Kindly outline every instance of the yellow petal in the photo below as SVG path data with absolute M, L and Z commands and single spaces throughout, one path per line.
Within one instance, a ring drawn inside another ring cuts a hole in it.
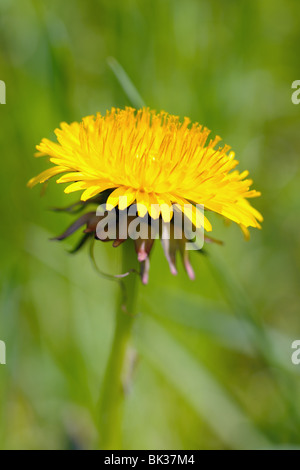
M 122 186 L 116 189 L 112 192 L 108 198 L 107 203 L 107 204 L 112 206 L 115 207 L 119 205 L 120 199 L 121 198 L 122 203 L 122 207 L 123 207 L 125 203 L 125 199 L 122 198 L 125 197 L 125 196 L 127 188 L 126 188 Z
M 80 190 L 86 189 L 88 184 L 87 182 L 83 181 L 79 181 L 67 186 L 64 190 L 64 192 L 67 194 Z M 57 183 L 59 182 L 58 180 Z
M 57 166 L 46 170 L 35 177 L 29 180 L 27 184 L 29 187 L 33 187 L 35 185 L 39 183 L 43 183 L 52 177 L 63 172 L 68 171 L 68 168 L 61 166 Z

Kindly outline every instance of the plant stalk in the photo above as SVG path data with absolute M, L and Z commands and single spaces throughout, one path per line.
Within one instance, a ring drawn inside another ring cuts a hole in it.
M 122 288 L 116 308 L 115 329 L 109 360 L 106 367 L 99 405 L 100 421 L 99 419 L 100 449 L 105 450 L 122 450 L 122 428 L 124 404 L 126 396 L 126 362 L 128 358 L 127 353 L 136 312 L 136 300 L 139 277 L 136 273 L 132 273 L 122 279 Z M 137 258 L 132 240 L 129 240 L 122 244 L 122 272 L 125 273 L 133 269 L 139 270 Z

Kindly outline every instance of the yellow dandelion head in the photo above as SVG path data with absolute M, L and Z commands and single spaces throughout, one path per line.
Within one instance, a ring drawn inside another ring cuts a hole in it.
M 216 212 L 240 225 L 245 235 L 248 236 L 247 226 L 260 228 L 261 214 L 251 206 L 248 199 L 261 195 L 257 191 L 249 189 L 252 184 L 247 171 L 240 172 L 234 169 L 238 163 L 228 145 L 219 148 L 220 136 L 209 139 L 210 130 L 196 123 L 192 124 L 187 117 L 181 123 L 178 117 L 164 112 L 157 113 L 146 108 L 138 110 L 127 108 L 123 110 L 113 108 L 104 115 L 88 116 L 79 123 L 61 123 L 60 129 L 55 130 L 58 144 L 44 138 L 37 147 L 39 157 L 46 155 L 54 166 L 29 181 L 29 186 L 45 182 L 50 178 L 59 175 L 58 183 L 70 183 L 65 189 L 66 193 L 82 190 L 81 199 L 85 201 L 107 190 L 111 190 L 107 203 L 122 210 L 136 202 L 139 216 L 144 216 L 147 212 L 154 220 L 161 216 L 164 221 L 169 221 L 173 213 L 165 209 L 175 204 L 184 211 L 184 204 L 202 204 L 206 210 Z M 211 230 L 210 222 L 205 216 L 204 227 L 207 231 Z M 194 214 L 184 214 L 194 220 Z

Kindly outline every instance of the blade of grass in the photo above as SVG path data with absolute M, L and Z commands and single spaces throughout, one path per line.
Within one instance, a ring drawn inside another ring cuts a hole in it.
M 118 61 L 113 57 L 108 57 L 107 62 L 124 91 L 132 105 L 137 108 L 142 108 L 146 106 L 141 96 L 130 78 Z
M 290 416 L 295 428 L 299 429 L 300 418 L 299 409 L 297 402 L 297 395 L 295 395 L 295 375 L 291 373 L 291 367 L 290 354 L 286 355 L 281 362 L 279 368 L 278 358 L 283 356 L 278 345 L 278 338 L 282 338 L 282 334 L 273 332 L 269 335 L 269 329 L 265 327 L 259 314 L 253 302 L 247 294 L 240 282 L 236 279 L 229 266 L 225 265 L 224 261 L 215 255 L 208 257 L 207 261 L 218 284 L 222 289 L 224 297 L 239 320 L 243 320 L 247 322 L 251 325 L 253 330 L 252 341 L 257 352 L 264 360 L 275 380 L 282 396 L 288 405 Z M 288 345 L 288 339 L 283 342 Z M 280 347 L 284 343 L 280 342 Z
M 167 379 L 194 408 L 200 418 L 204 419 L 225 445 L 233 449 L 261 449 L 272 448 L 272 444 L 265 435 L 260 432 L 223 388 L 205 368 L 191 355 L 185 350 L 179 342 L 172 337 L 153 319 L 144 316 L 142 322 L 143 328 L 139 330 L 139 334 L 136 339 L 140 353 L 152 366 L 163 374 Z M 155 338 L 155 348 L 153 348 L 153 338 Z M 198 440 L 201 442 L 201 435 Z

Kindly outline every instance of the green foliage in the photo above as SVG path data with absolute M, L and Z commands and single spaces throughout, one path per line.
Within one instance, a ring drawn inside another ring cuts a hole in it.
M 73 215 L 50 212 L 49 207 L 66 205 L 76 201 L 76 195 L 66 195 L 52 181 L 42 198 L 37 197 L 40 189 L 28 190 L 27 180 L 47 167 L 47 161 L 32 158 L 35 145 L 44 137 L 53 138 L 53 130 L 62 121 L 71 121 L 116 106 L 143 104 L 201 122 L 231 145 L 236 152 L 241 169 L 249 169 L 256 186 L 264 195 L 253 203 L 266 216 L 262 231 L 253 231 L 247 244 L 236 226 L 225 227 L 217 217 L 213 218 L 214 237 L 225 240 L 225 246 L 206 246 L 207 257 L 191 253 L 197 277 L 192 283 L 180 268 L 177 278 L 172 277 L 157 241 L 152 255 L 149 286 L 141 286 L 133 341 L 138 357 L 127 399 L 123 431 L 124 449 L 299 448 L 300 412 L 298 402 L 300 387 L 299 368 L 291 363 L 291 342 L 300 338 L 299 251 L 299 138 L 300 108 L 291 103 L 291 83 L 299 78 L 300 4 L 295 0 L 246 0 L 242 2 L 209 0 L 95 1 L 50 2 L 1 0 L 0 9 L 0 79 L 6 83 L 6 105 L 0 105 L 1 125 L 1 247 L 0 340 L 6 341 L 7 365 L 0 365 L 0 449 L 92 448 L 97 437 L 95 409 L 113 334 L 115 301 L 119 294 L 117 283 L 99 277 L 90 262 L 87 249 L 75 255 L 67 253 L 68 243 L 48 241 L 70 223 Z M 120 269 L 120 253 L 107 244 L 96 245 L 97 264 L 105 273 L 116 274 Z

